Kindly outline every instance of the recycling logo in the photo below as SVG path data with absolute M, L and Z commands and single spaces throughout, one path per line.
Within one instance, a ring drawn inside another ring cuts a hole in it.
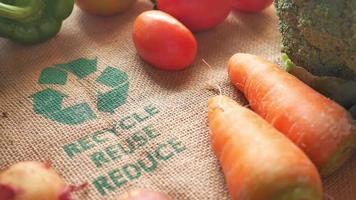
M 77 125 L 96 118 L 97 117 L 95 113 L 88 103 L 81 103 L 67 107 L 63 106 L 63 100 L 69 96 L 50 87 L 56 85 L 66 85 L 67 83 L 69 73 L 73 75 L 80 81 L 94 74 L 97 70 L 97 59 L 91 59 L 81 58 L 64 64 L 60 64 L 46 68 L 42 71 L 37 84 L 46 85 L 47 88 L 32 95 L 31 96 L 33 104 L 33 111 L 37 114 L 41 115 L 46 118 L 63 124 L 72 125 Z M 129 83 L 128 76 L 125 72 L 113 67 L 107 66 L 95 81 L 98 84 L 104 85 L 110 88 L 110 91 L 103 93 L 99 91 L 93 91 L 96 98 L 96 106 L 99 111 L 113 114 L 117 108 L 125 104 L 128 94 Z

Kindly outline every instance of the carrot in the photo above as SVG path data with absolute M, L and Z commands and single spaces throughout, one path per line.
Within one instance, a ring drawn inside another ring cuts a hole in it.
M 340 167 L 351 155 L 355 148 L 356 139 L 355 134 L 355 130 L 352 124 L 352 118 L 348 112 L 336 103 L 320 94 L 293 76 L 283 70 L 277 65 L 257 56 L 238 53 L 231 58 L 228 65 L 228 70 L 231 81 L 238 89 L 244 93 L 252 109 L 265 119 L 299 146 L 310 158 L 319 169 L 323 176 L 328 175 Z
M 213 149 L 221 164 L 232 199 L 241 200 L 313 200 L 320 200 L 322 197 L 322 189 L 320 177 L 316 168 L 306 155 L 294 144 L 281 133 L 252 111 L 238 104 L 230 98 L 222 95 L 209 99 L 209 107 L 208 118 Z

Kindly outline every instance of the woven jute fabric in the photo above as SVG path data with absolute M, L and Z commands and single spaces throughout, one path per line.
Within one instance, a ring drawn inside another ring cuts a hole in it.
M 103 199 L 114 199 L 128 189 L 135 188 L 149 188 L 166 192 L 175 199 L 230 199 L 220 166 L 211 149 L 209 132 L 207 124 L 207 100 L 217 93 L 208 89 L 209 84 L 220 85 L 222 92 L 240 102 L 245 103 L 242 95 L 229 83 L 226 66 L 229 58 L 235 53 L 242 52 L 260 55 L 276 62 L 280 55 L 280 36 L 278 30 L 278 21 L 273 6 L 258 14 L 244 14 L 232 12 L 225 22 L 210 31 L 195 33 L 199 46 L 198 55 L 193 65 L 186 70 L 178 72 L 166 72 L 153 68 L 140 59 L 135 50 L 131 36 L 134 18 L 142 12 L 153 8 L 149 2 L 138 1 L 132 9 L 125 13 L 112 18 L 103 18 L 86 15 L 76 8 L 70 18 L 65 21 L 60 33 L 48 42 L 32 46 L 22 46 L 0 39 L 0 169 L 23 160 L 52 161 L 55 168 L 65 179 L 67 183 L 74 184 L 89 183 L 89 187 L 73 195 L 78 199 L 98 200 Z M 337 172 L 324 180 L 325 199 L 348 200 L 356 200 L 356 155 Z M 212 67 L 203 64 L 202 59 L 206 60 Z

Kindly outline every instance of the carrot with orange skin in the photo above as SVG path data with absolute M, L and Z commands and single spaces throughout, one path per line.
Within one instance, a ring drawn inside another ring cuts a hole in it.
M 244 93 L 252 109 L 265 119 L 299 146 L 308 155 L 324 176 L 328 175 L 340 167 L 351 155 L 355 148 L 355 129 L 352 123 L 352 118 L 347 111 L 336 103 L 320 94 L 293 76 L 283 70 L 277 65 L 257 56 L 239 53 L 234 55 L 230 60 L 228 66 L 228 70 L 231 81 L 238 89 Z
M 222 167 L 230 194 L 233 200 L 321 200 L 322 196 L 322 189 L 320 177 L 316 168 L 306 155 L 294 144 L 281 133 L 252 111 L 238 104 L 230 98 L 222 95 L 209 99 L 209 107 L 208 118 L 213 149 Z

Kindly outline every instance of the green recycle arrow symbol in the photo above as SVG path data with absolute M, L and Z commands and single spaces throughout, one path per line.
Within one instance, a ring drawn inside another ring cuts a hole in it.
M 104 93 L 98 92 L 97 97 L 97 108 L 101 111 L 103 112 L 114 113 L 114 110 L 125 103 L 128 95 L 128 90 L 129 84 L 128 79 L 128 75 L 124 72 L 116 68 L 111 67 L 107 67 L 103 72 L 98 78 L 96 81 L 97 82 L 112 88 L 114 88 L 108 92 Z
M 89 120 L 97 118 L 95 114 L 87 103 L 83 103 L 72 106 L 67 108 L 63 108 L 62 105 L 63 99 L 67 96 L 57 91 L 50 88 L 46 88 L 48 89 L 43 90 L 32 95 L 33 101 L 33 108 L 36 114 L 40 114 L 50 119 L 61 123 L 73 125 L 82 123 Z
M 65 108 L 62 106 L 63 100 L 68 96 L 58 91 L 50 88 L 47 88 L 32 95 L 34 112 L 54 121 L 55 121 L 65 124 L 73 125 L 80 124 L 86 121 L 97 118 L 94 112 L 87 103 L 82 103 Z M 107 67 L 98 78 L 96 81 L 97 82 L 113 89 L 105 93 L 97 93 L 97 109 L 103 112 L 114 113 L 114 110 L 125 103 L 128 95 L 128 77 L 126 73 L 118 69 L 111 67 Z M 97 59 L 89 59 L 81 58 L 68 63 L 56 65 L 52 67 L 45 68 L 42 72 L 38 81 L 39 84 L 61 85 L 65 85 L 67 81 L 68 72 L 73 74 L 80 80 L 85 78 L 97 70 Z

